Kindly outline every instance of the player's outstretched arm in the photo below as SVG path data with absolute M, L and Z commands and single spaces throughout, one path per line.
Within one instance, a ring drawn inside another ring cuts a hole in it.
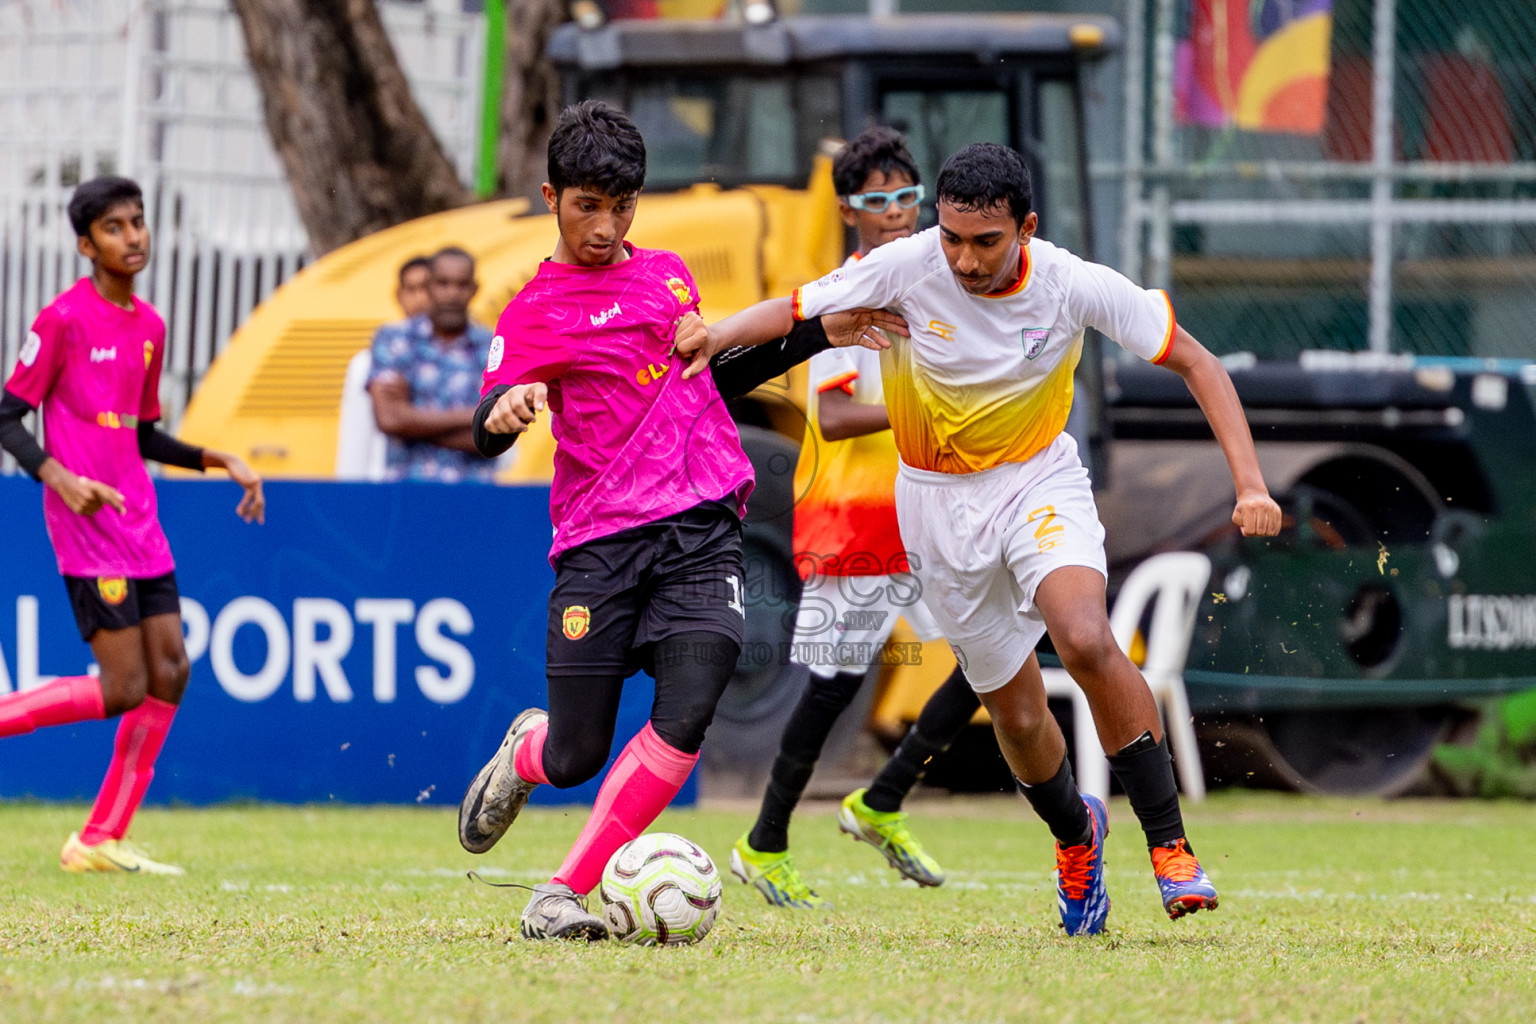
M 1263 479 L 1249 428 L 1230 376 L 1219 360 L 1181 327 L 1176 327 L 1169 353 L 1163 364 L 1181 376 L 1204 413 L 1225 456 L 1234 480 L 1237 498 L 1232 520 L 1245 536 L 1275 536 L 1282 522 L 1279 506 L 1270 496 Z
M 677 334 L 676 352 L 691 363 L 683 372 L 684 379 L 691 378 L 706 368 L 715 356 L 732 348 L 755 346 L 782 339 L 791 334 L 796 324 L 791 298 L 766 300 L 732 315 L 701 331 Z M 856 309 L 822 316 L 821 322 L 828 341 L 833 347 L 861 346 L 877 350 L 889 347 L 890 342 L 881 332 L 887 330 L 906 336 L 908 332 L 906 321 L 896 314 L 877 309 Z
M 475 411 L 472 424 L 474 445 L 480 454 L 488 458 L 495 458 L 510 449 L 517 436 L 529 428 L 547 403 L 548 387 L 542 381 L 528 384 L 498 385 L 484 396 Z
M 236 509 L 237 515 L 247 522 L 264 523 L 265 503 L 262 478 L 236 455 L 209 449 L 204 449 L 202 453 L 202 468 L 223 468 L 232 480 L 239 484 L 245 492 Z

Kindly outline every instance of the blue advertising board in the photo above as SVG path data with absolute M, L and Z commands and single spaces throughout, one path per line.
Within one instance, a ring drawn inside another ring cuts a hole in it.
M 245 524 L 233 512 L 241 491 L 217 473 L 215 480 L 158 480 L 161 518 L 175 554 L 192 679 L 157 768 L 149 802 L 269 801 L 455 804 L 520 709 L 545 703 L 545 637 L 550 587 L 548 487 L 269 481 L 266 524 Z M 25 477 L 0 477 L 0 694 L 90 669 L 92 653 L 79 636 L 42 522 L 40 486 Z M 111 753 L 115 722 L 89 722 L 0 740 L 0 797 L 84 800 L 93 798 Z M 654 691 L 648 676 L 627 683 L 615 740 L 616 751 L 645 723 Z M 537 789 L 535 803 L 591 802 L 600 778 L 574 790 Z M 696 791 L 691 780 L 678 801 L 692 802 Z

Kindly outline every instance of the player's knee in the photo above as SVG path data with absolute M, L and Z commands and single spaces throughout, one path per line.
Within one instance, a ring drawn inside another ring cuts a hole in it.
M 1107 621 L 1088 621 L 1073 623 L 1052 633 L 1052 642 L 1063 663 L 1070 671 L 1075 670 L 1091 673 L 1101 671 L 1110 659 L 1121 656 Z
M 1032 737 L 1044 724 L 1050 713 L 1047 706 L 1028 703 L 1017 703 L 999 708 L 989 708 L 989 713 L 993 721 L 995 729 L 1005 735 L 1022 738 Z
M 124 668 L 103 668 L 100 675 L 104 714 L 109 718 L 132 710 L 143 703 L 149 688 L 149 673 L 143 663 Z
M 579 785 L 595 777 L 606 764 L 608 752 L 594 746 L 569 749 L 559 748 L 552 742 L 545 742 L 542 766 L 550 784 L 556 788 L 568 788 Z
M 190 677 L 190 663 L 184 652 L 161 659 L 155 666 L 149 681 L 149 693 L 158 699 L 174 704 L 179 704 L 184 693 Z
M 665 718 L 653 716 L 651 720 L 652 729 L 664 743 L 686 754 L 694 754 L 700 750 L 706 732 L 713 716 L 713 708 L 696 708 Z

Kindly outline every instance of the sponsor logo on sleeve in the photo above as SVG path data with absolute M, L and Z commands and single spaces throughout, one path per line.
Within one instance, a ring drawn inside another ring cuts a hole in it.
M 819 279 L 816 284 L 823 287 L 829 286 L 837 283 L 843 280 L 845 276 L 844 268 L 839 267 L 833 270 Z
M 30 331 L 19 352 L 19 360 L 24 366 L 31 367 L 40 351 L 42 340 L 38 332 Z
M 125 577 L 117 576 L 113 577 L 97 577 L 98 591 L 103 601 L 109 605 L 115 606 L 121 604 L 127 596 L 127 582 Z
M 566 638 L 574 641 L 583 638 L 588 632 L 590 621 L 590 613 L 588 608 L 584 606 L 569 606 L 564 609 L 562 616 L 563 632 Z
M 494 371 L 498 369 L 503 361 L 505 344 L 503 336 L 495 335 L 492 340 L 489 350 L 487 366 L 487 371 Z
M 1045 348 L 1049 338 L 1050 328 L 1026 328 L 1021 331 L 1021 338 L 1025 359 L 1033 361 Z

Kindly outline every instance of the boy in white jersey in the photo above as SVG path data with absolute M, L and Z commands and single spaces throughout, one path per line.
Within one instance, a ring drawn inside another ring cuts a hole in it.
M 807 434 L 795 476 L 794 550 L 805 581 L 796 621 L 794 657 L 811 675 L 786 724 L 756 822 L 732 847 L 731 870 L 776 906 L 813 910 L 826 902 L 802 880 L 789 851 L 788 826 L 833 726 L 855 698 L 899 617 L 905 617 L 920 640 L 942 637 L 919 597 L 896 521 L 894 496 L 897 456 L 884 406 L 878 350 L 856 346 L 824 350 L 811 357 Z M 925 887 L 943 884 L 944 871 L 909 830 L 901 801 L 972 718 L 980 704 L 958 667 L 925 704 L 915 724 L 870 786 L 846 796 L 838 820 L 843 830 L 876 848 L 898 872 Z M 840 151 L 831 169 L 842 219 L 857 234 L 859 247 L 845 265 L 852 265 L 885 243 L 910 236 L 916 228 L 923 191 L 916 166 L 899 132 L 881 125 L 863 132 Z
M 45 484 L 44 517 L 82 637 L 99 665 L 99 674 L 61 678 L 35 689 L 0 696 L 0 738 L 76 721 L 121 716 L 112 760 L 85 828 L 67 839 L 59 857 L 64 871 L 181 874 L 181 868 L 152 861 L 124 838 L 153 775 L 155 764 L 189 679 L 174 563 L 157 515 L 157 497 L 143 460 L 191 469 L 222 468 L 245 489 L 236 512 L 248 521 L 263 519 L 262 480 L 236 456 L 190 446 L 159 430 L 159 382 L 165 343 L 165 323 L 151 305 L 133 294 L 135 275 L 149 263 L 150 243 L 140 188 L 127 178 L 101 177 L 78 186 L 68 207 L 81 255 L 91 260 L 92 271 L 39 312 L 0 400 L 0 443 L 28 473 Z M 21 422 L 34 407 L 42 410 L 48 448 L 45 452 Z
M 1014 151 L 994 144 L 975 144 L 952 156 L 938 176 L 938 227 L 882 247 L 855 266 L 835 272 L 783 299 L 769 300 L 715 324 L 690 373 L 714 350 L 780 337 L 795 319 L 863 305 L 901 313 L 910 328 L 882 357 L 886 401 L 902 464 L 897 483 L 898 520 L 927 604 L 992 718 L 1000 746 L 1026 797 L 1057 838 L 1058 902 L 1064 928 L 1072 935 L 1102 932 L 1110 906 L 1103 878 L 1102 844 L 1108 826 L 1102 802 L 1079 794 L 1031 652 L 1044 631 L 1090 702 L 1099 737 L 1145 833 L 1164 907 L 1172 918 L 1217 905 L 1217 893 L 1188 847 L 1156 702 L 1138 671 L 1113 641 L 1106 610 L 1103 538 L 1089 483 L 1065 426 L 1085 327 L 1094 327 L 1131 352 L 1180 373 L 1207 417 L 1232 471 L 1237 495 L 1233 521 L 1248 536 L 1273 536 L 1280 528 L 1280 510 L 1267 492 L 1237 395 L 1221 363 L 1176 323 L 1166 293 L 1139 288 L 1119 274 L 1034 238 L 1037 225 L 1027 167 Z

